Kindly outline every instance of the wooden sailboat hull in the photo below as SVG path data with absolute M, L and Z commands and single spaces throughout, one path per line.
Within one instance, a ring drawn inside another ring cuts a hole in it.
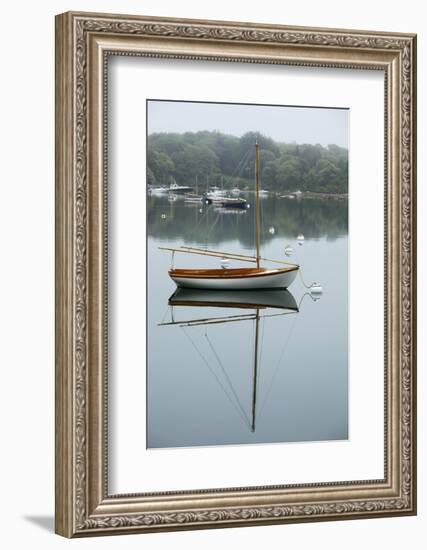
M 169 275 L 174 281 L 178 287 L 202 289 L 221 290 L 248 290 L 282 288 L 287 288 L 295 280 L 299 267 L 292 265 L 288 267 L 279 269 L 255 268 L 215 269 L 173 269 L 169 271 Z

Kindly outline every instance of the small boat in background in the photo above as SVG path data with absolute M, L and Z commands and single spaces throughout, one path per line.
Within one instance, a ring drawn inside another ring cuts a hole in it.
M 169 187 L 149 187 L 148 192 L 151 196 L 152 195 L 158 196 L 166 194 L 169 192 Z
M 226 194 L 226 191 L 217 187 L 212 187 L 207 191 L 206 196 L 206 198 L 211 200 L 213 201 L 217 199 L 223 198 Z
M 169 192 L 175 194 L 181 194 L 188 193 L 192 191 L 193 191 L 193 187 L 189 186 L 185 186 L 179 185 L 176 182 L 171 184 L 169 188 Z
M 228 197 L 224 196 L 226 197 L 220 197 L 213 199 L 212 200 L 212 204 L 226 208 L 246 208 L 248 204 L 246 200 L 242 198 L 232 197 Z

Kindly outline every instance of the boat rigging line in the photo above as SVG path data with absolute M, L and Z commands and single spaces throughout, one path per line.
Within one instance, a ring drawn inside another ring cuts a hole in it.
M 253 154 L 253 150 L 252 149 L 248 149 L 246 153 L 241 159 L 237 166 L 235 171 L 234 172 L 234 176 L 237 177 L 241 177 L 244 169 L 245 169 L 247 162 L 252 155 Z
M 248 426 L 250 426 L 250 422 L 244 410 L 244 408 L 240 401 L 238 396 L 222 362 L 219 357 L 218 354 L 212 344 L 210 339 L 207 334 L 207 330 L 205 327 L 205 337 L 211 350 L 215 357 L 228 383 L 229 387 L 233 394 L 247 422 Z
M 301 282 L 304 287 L 311 292 L 315 294 L 321 295 L 323 292 L 322 286 L 318 283 L 317 282 L 313 282 L 309 285 L 305 282 L 302 272 L 302 271 L 301 267 L 298 271 Z M 299 259 L 297 250 L 295 248 L 295 255 L 299 265 Z
M 217 216 L 214 222 L 211 226 L 208 232 L 207 231 L 206 240 L 206 248 L 208 245 L 208 240 L 211 233 L 220 218 L 220 213 L 217 213 Z
M 260 407 L 258 415 L 261 415 L 271 391 L 278 373 L 283 357 L 291 339 L 295 327 L 298 319 L 298 315 L 296 315 L 293 321 L 290 329 L 288 333 L 288 336 L 284 343 L 271 379 L 271 381 Z M 304 293 L 303 297 L 306 295 Z
M 197 222 L 193 227 L 189 233 L 187 238 L 188 238 L 189 241 L 190 239 L 193 235 L 200 225 L 202 221 L 204 221 L 205 218 L 207 218 L 208 210 L 206 208 L 202 215 Z
M 238 399 L 236 403 L 234 402 L 226 388 L 217 375 L 207 360 L 200 351 L 194 341 L 185 329 L 184 327 L 181 327 L 188 340 L 189 340 L 195 350 L 202 360 L 206 365 L 211 373 L 214 377 L 233 407 L 237 412 L 246 425 L 246 422 L 250 427 L 250 423 L 243 408 L 241 408 L 240 402 Z M 233 395 L 235 393 L 232 389 Z

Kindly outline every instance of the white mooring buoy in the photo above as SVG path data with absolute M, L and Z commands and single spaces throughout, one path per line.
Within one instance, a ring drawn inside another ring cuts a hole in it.
M 319 296 L 323 294 L 323 289 L 321 285 L 317 283 L 312 283 L 312 284 L 310 287 L 310 292 L 311 294 Z
M 269 233 L 272 235 L 276 234 L 274 233 L 276 232 L 274 227 L 270 227 L 269 229 Z
M 292 255 L 293 251 L 293 247 L 289 245 L 287 245 L 284 250 L 286 256 L 288 256 L 288 257 Z
M 297 237 L 297 241 L 300 246 L 303 245 L 305 239 L 303 234 L 299 234 Z
M 161 217 L 161 219 L 166 219 L 166 214 L 162 214 Z

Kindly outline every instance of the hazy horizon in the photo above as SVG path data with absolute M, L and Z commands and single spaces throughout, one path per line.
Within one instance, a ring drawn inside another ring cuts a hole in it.
M 147 125 L 148 135 L 159 133 L 172 133 L 183 134 L 187 132 L 214 131 L 239 138 L 248 132 L 259 132 L 279 143 L 318 144 L 325 146 L 333 144 L 348 149 L 348 109 L 341 108 L 280 106 L 244 104 L 157 100 L 147 100 L 148 108 Z

